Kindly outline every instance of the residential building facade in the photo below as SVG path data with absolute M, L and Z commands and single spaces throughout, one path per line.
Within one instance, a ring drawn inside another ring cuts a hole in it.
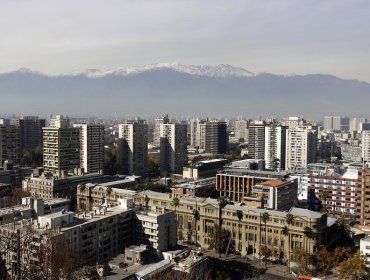
M 75 128 L 79 128 L 80 144 L 80 167 L 87 173 L 103 173 L 104 165 L 104 125 L 90 124 L 74 124 L 73 127 Z
M 147 170 L 148 152 L 148 125 L 142 120 L 138 120 L 134 121 L 129 121 L 125 124 L 120 124 L 119 127 L 120 149 L 120 161 L 123 174 L 132 175 L 137 175 L 141 176 L 146 174 Z
M 187 124 L 161 124 L 160 127 L 160 165 L 161 175 L 165 172 L 181 174 L 187 160 Z

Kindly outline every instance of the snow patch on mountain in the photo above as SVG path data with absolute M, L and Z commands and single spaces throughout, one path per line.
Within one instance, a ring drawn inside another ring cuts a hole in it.
M 122 76 L 128 76 L 135 75 L 146 72 L 150 71 L 163 70 L 170 70 L 188 74 L 200 76 L 215 77 L 251 77 L 255 76 L 255 74 L 245 69 L 240 67 L 236 67 L 226 64 L 220 64 L 215 66 L 207 65 L 187 65 L 176 62 L 172 62 L 170 63 L 161 63 L 151 64 L 143 66 L 133 66 L 111 70 L 105 71 L 101 71 L 97 69 L 87 69 L 86 71 L 82 72 L 73 73 L 73 75 L 84 75 L 90 78 L 96 78 L 103 77 L 111 75 Z

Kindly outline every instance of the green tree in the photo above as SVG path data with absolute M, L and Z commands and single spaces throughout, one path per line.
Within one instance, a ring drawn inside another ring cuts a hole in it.
M 149 199 L 148 195 L 145 195 L 144 200 L 145 204 L 145 208 L 148 209 L 149 201 L 150 203 L 150 197 Z
M 290 268 L 291 248 L 291 237 L 290 228 L 293 223 L 295 218 L 293 214 L 288 213 L 285 218 L 285 221 L 288 226 L 288 235 L 287 233 L 288 239 L 288 269 L 290 272 Z
M 215 249 L 215 251 L 220 253 L 225 251 L 227 247 L 229 236 L 230 238 L 230 233 L 226 230 L 221 228 L 217 225 L 216 225 L 210 229 L 210 247 L 211 249 Z
M 113 190 L 111 186 L 108 186 L 106 189 L 106 193 L 108 197 L 108 204 L 110 200 L 110 196 Z
M 220 197 L 218 198 L 219 214 L 219 225 L 218 225 L 221 232 L 222 232 L 222 211 L 224 207 L 230 203 L 230 201 L 225 197 Z M 219 253 L 219 257 L 221 257 L 221 246 L 218 248 L 220 248 Z M 222 238 L 222 234 L 219 234 L 219 238 L 221 239 Z M 223 241 L 219 240 L 218 244 L 222 244 L 222 242 Z
M 104 174 L 109 175 L 115 175 L 120 172 L 121 166 L 120 168 L 119 161 L 119 152 L 117 147 L 112 146 L 107 149 L 105 149 L 104 169 Z
M 324 209 L 326 213 L 327 211 L 327 204 L 328 192 L 329 191 L 326 190 L 322 191 L 321 195 L 324 201 Z M 335 207 L 334 205 L 333 207 Z
M 268 222 L 270 218 L 270 214 L 267 212 L 263 212 L 265 213 L 262 213 L 261 219 L 264 224 L 265 238 L 265 248 L 266 246 L 265 250 L 262 250 L 266 253 L 268 252 L 267 235 L 267 220 Z M 267 260 L 268 256 L 266 255 L 264 255 L 265 266 L 267 267 Z
M 314 254 L 315 263 L 316 265 L 316 269 L 324 274 L 324 277 L 333 267 L 333 258 L 332 254 L 328 251 L 326 247 L 322 246 L 321 246 L 319 250 Z
M 238 241 L 239 239 L 238 249 L 239 253 L 241 250 L 241 240 L 240 235 L 241 221 L 243 217 L 243 212 L 241 210 L 237 210 L 236 213 L 239 223 L 238 224 Z
M 338 269 L 339 275 L 341 279 L 356 280 L 368 279 L 369 275 L 368 270 L 365 263 L 365 258 L 361 255 L 360 251 L 357 251 L 356 253 L 346 260 L 345 260 L 339 264 Z
M 307 274 L 307 273 L 309 270 L 309 266 L 311 265 L 311 261 L 312 259 L 311 254 L 307 252 L 302 248 L 294 248 L 292 252 L 292 256 L 295 262 L 300 273 L 302 273 Z
M 194 209 L 193 213 L 193 217 L 195 226 L 195 245 L 199 244 L 198 243 L 198 232 L 197 223 L 200 219 L 200 214 L 198 210 L 199 209 Z
M 314 233 L 312 229 L 313 228 L 311 228 L 307 226 L 305 226 L 304 229 L 304 234 L 306 238 L 307 238 L 309 242 L 308 243 L 308 247 L 310 251 L 311 246 L 311 239 L 313 239 L 314 235 Z M 311 252 L 309 251 L 308 251 L 309 254 Z

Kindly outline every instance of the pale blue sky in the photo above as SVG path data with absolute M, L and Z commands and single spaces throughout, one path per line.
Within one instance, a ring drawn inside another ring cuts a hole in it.
M 358 79 L 370 82 L 370 0 L 250 0 L 200 1 L 152 0 L 148 1 L 134 0 L 57 0 L 0 0 L 0 72 L 12 71 L 23 67 L 51 74 L 65 73 L 92 68 L 96 68 L 104 70 L 133 65 L 142 65 L 151 63 L 176 61 L 187 64 L 218 64 L 225 63 L 246 68 L 254 73 L 269 72 L 279 74 L 291 74 L 326 73 L 349 79 Z

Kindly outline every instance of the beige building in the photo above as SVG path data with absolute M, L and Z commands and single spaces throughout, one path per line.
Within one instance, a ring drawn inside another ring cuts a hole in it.
M 317 127 L 312 125 L 304 124 L 290 127 L 287 129 L 286 140 L 286 162 L 285 169 L 293 169 L 306 168 L 308 163 L 316 163 L 317 145 Z
M 54 126 L 46 127 L 43 128 L 43 161 L 44 171 L 53 173 L 59 176 L 63 173 L 69 172 L 69 171 L 80 167 L 80 128 L 71 128 L 68 123 L 68 119 L 64 118 L 61 116 L 57 116 L 53 121 Z
M 162 252 L 172 248 L 176 246 L 177 242 L 176 229 L 176 219 L 174 211 L 159 213 L 144 211 L 135 211 L 135 237 L 136 243 L 149 245 L 152 249 L 157 255 L 162 256 Z
M 267 245 L 271 247 L 273 255 L 287 260 L 289 252 L 292 252 L 294 248 L 302 248 L 312 253 L 321 245 L 325 245 L 327 241 L 327 216 L 320 213 L 304 209 L 293 208 L 288 211 L 277 211 L 244 206 L 232 205 L 227 205 L 222 211 L 223 227 L 232 233 L 231 244 L 243 255 L 251 254 L 258 256 L 261 246 Z M 147 191 L 140 193 L 134 193 L 116 189 L 112 189 L 112 197 L 129 196 L 133 196 L 135 205 L 143 206 L 146 204 L 145 199 L 145 195 L 149 197 L 148 208 L 153 212 L 161 213 L 165 211 L 175 210 L 177 217 L 177 231 L 178 241 L 194 242 L 197 234 L 199 245 L 207 249 L 211 242 L 210 235 L 209 235 L 211 228 L 218 224 L 219 208 L 217 200 L 209 198 L 197 198 L 190 196 L 178 196 L 180 201 L 179 206 L 175 208 L 173 204 L 173 196 L 169 194 Z M 92 201 L 99 201 L 98 194 L 92 199 L 84 193 L 78 192 L 78 199 L 84 199 Z M 265 226 L 262 220 L 262 214 L 266 212 L 270 215 L 266 228 L 267 232 L 267 240 L 264 239 L 265 233 Z M 292 224 L 287 224 L 285 219 L 288 213 L 294 215 L 294 220 Z M 309 237 L 305 235 L 305 226 L 312 230 L 313 235 Z M 200 214 L 200 219 L 195 222 L 194 215 L 195 208 Z M 104 197 L 103 191 L 100 195 L 100 200 Z M 290 247 L 288 241 L 291 237 L 291 242 Z
M 165 171 L 169 173 L 174 173 L 181 174 L 184 166 L 185 166 L 187 159 L 187 124 L 161 124 L 160 127 L 160 168 L 162 175 Z
M 119 124 L 120 152 L 120 161 L 122 169 L 123 174 L 132 175 L 137 175 L 141 176 L 146 174 L 147 170 L 148 152 L 148 125 L 142 120 L 137 120 L 133 121 L 129 121 L 125 124 Z
M 248 128 L 249 122 L 250 121 L 241 119 L 235 121 L 235 138 L 239 139 L 243 139 L 246 142 L 248 142 Z
M 160 144 L 160 138 L 161 138 L 160 134 L 161 128 L 160 129 L 161 124 L 166 124 L 170 123 L 170 121 L 167 113 L 166 115 L 162 117 L 156 118 L 154 122 L 153 137 L 153 144 L 157 146 L 161 145 Z
M 362 131 L 362 160 L 366 162 L 370 161 L 370 130 L 366 130 Z
M 103 174 L 104 164 L 104 125 L 90 124 L 74 124 L 73 127 L 80 129 L 80 167 L 87 173 L 98 173 Z

